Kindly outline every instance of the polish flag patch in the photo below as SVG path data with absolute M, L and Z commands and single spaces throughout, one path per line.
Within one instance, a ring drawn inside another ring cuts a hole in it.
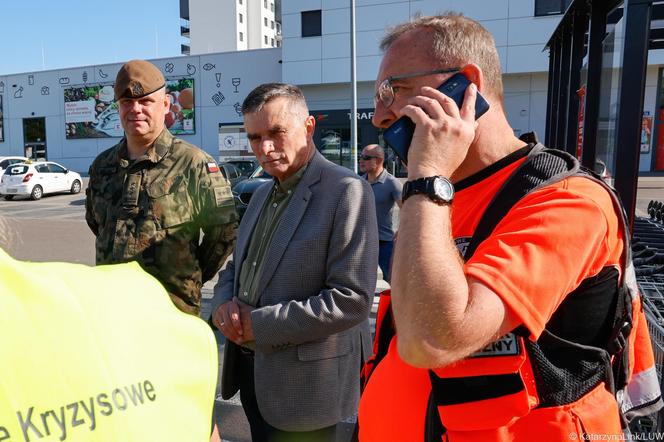
M 219 168 L 217 164 L 214 162 L 209 162 L 205 164 L 207 165 L 206 166 L 208 173 L 214 173 L 219 172 Z

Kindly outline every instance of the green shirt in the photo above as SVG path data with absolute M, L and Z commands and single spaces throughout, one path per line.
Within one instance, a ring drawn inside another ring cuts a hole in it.
M 300 181 L 306 169 L 306 164 L 281 184 L 276 179 L 270 194 L 260 214 L 255 227 L 247 250 L 247 254 L 240 270 L 238 296 L 241 301 L 256 307 L 258 300 L 257 286 L 263 271 L 266 252 L 283 214 L 291 199 L 297 185 Z

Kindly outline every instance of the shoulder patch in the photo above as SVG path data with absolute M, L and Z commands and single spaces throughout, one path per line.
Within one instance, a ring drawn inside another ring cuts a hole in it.
M 226 186 L 218 186 L 213 188 L 215 198 L 216 206 L 219 207 L 229 205 L 233 205 L 233 196 L 230 187 Z
M 218 166 L 215 162 L 207 162 L 206 164 L 206 168 L 209 174 L 210 173 L 215 173 L 220 171 L 219 167 Z

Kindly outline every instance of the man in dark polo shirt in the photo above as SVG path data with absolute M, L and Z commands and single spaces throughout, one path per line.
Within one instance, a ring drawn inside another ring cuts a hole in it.
M 376 144 L 370 144 L 364 148 L 360 157 L 359 165 L 364 178 L 368 180 L 371 185 L 374 194 L 379 235 L 379 265 L 385 281 L 390 282 L 390 270 L 394 236 L 398 227 L 398 211 L 401 205 L 402 184 L 384 168 L 385 153 L 383 148 Z

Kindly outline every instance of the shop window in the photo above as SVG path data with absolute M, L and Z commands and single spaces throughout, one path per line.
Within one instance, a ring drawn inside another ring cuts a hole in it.
M 316 10 L 312 11 L 301 11 L 301 36 L 305 37 L 322 36 L 321 15 L 321 10 Z
M 571 2 L 573 0 L 535 0 L 535 7 L 534 16 L 545 16 L 559 14 L 563 14 Z

